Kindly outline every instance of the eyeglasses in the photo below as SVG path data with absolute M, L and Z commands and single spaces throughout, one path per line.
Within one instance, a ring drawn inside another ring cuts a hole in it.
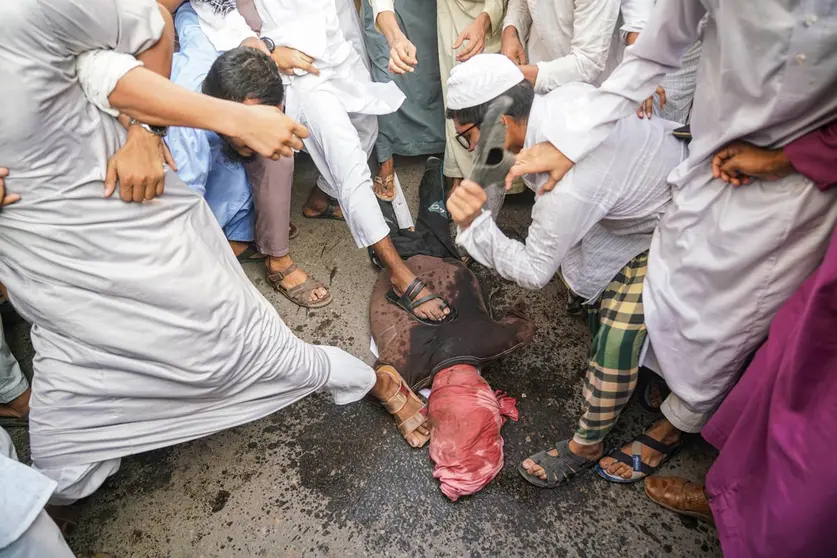
M 470 139 L 466 136 L 470 131 L 479 126 L 476 122 L 461 132 L 456 134 L 455 139 L 462 147 L 466 149 L 471 149 L 471 144 Z

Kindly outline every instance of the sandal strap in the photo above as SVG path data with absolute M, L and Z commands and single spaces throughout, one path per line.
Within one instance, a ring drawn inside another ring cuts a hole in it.
M 668 445 L 654 439 L 646 434 L 642 433 L 634 438 L 634 442 L 638 442 L 659 452 L 667 455 L 679 446 L 679 443 Z
M 325 288 L 325 286 L 322 282 L 311 277 L 309 277 L 301 284 L 286 290 L 290 296 L 295 296 L 299 293 L 302 294 L 306 294 L 318 288 Z
M 421 426 L 427 422 L 427 408 L 425 404 L 413 415 L 401 423 L 397 426 L 400 433 L 405 437 L 412 433 Z
M 569 439 L 555 444 L 555 448 L 558 452 L 559 456 L 552 456 L 546 451 L 538 452 L 528 458 L 544 469 L 547 477 L 546 481 L 549 486 L 555 486 L 561 482 L 588 468 L 592 467 L 596 462 L 577 455 L 571 452 L 569 448 Z
M 653 467 L 641 461 L 641 454 L 638 459 L 634 461 L 634 457 L 625 453 L 621 450 L 615 450 L 607 455 L 619 462 L 629 466 L 635 472 L 640 472 L 648 476 L 652 475 L 658 467 Z M 638 462 L 639 468 L 635 467 Z
M 425 285 L 420 279 L 416 278 L 410 284 L 407 288 L 402 295 L 402 298 L 405 298 L 411 303 L 425 287 Z
M 407 404 L 411 392 L 405 385 L 403 380 L 394 368 L 387 366 L 383 366 L 376 372 L 385 374 L 398 381 L 399 386 L 395 393 L 387 401 L 383 402 L 385 409 L 391 414 L 397 414 Z
M 443 298 L 437 294 L 432 294 L 421 298 L 417 300 L 412 301 L 410 304 L 411 309 L 415 309 L 425 303 L 434 300 Z M 441 308 L 444 309 L 447 303 L 444 305 L 440 305 Z
M 298 265 L 294 263 L 285 269 L 274 274 L 268 274 L 268 280 L 272 282 L 276 282 L 284 280 L 286 277 L 298 269 Z

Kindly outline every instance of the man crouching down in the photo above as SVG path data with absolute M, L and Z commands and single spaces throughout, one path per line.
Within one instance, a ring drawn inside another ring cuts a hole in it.
M 532 213 L 532 221 L 525 244 L 505 237 L 484 207 L 487 195 L 479 185 L 466 181 L 449 197 L 448 208 L 459 229 L 457 243 L 478 261 L 528 289 L 542 289 L 560 269 L 563 280 L 572 291 L 586 300 L 593 338 L 584 387 L 586 406 L 574 436 L 528 458 L 519 469 L 526 480 L 540 487 L 553 488 L 580 471 L 594 465 L 604 452 L 603 440 L 614 425 L 637 384 L 640 351 L 646 336 L 642 300 L 642 288 L 652 234 L 672 197 L 665 176 L 686 157 L 686 146 L 670 134 L 676 124 L 660 119 L 649 121 L 631 117 L 621 120 L 609 138 L 562 179 L 557 188 L 537 196 Z M 448 83 L 448 115 L 454 122 L 458 133 L 467 136 L 472 147 L 478 144 L 480 127 L 491 102 L 505 93 L 514 101 L 502 119 L 506 127 L 505 148 L 515 153 L 550 139 L 550 124 L 573 116 L 573 99 L 594 86 L 578 83 L 564 85 L 543 96 L 537 96 L 518 68 L 502 55 L 480 55 L 454 69 Z M 525 183 L 536 192 L 548 182 L 548 175 L 525 175 Z
M 20 202 L 5 207 L 0 218 L 0 277 L 20 315 L 33 324 L 32 340 L 37 352 L 31 398 L 30 435 L 33 467 L 58 483 L 51 502 L 67 504 L 92 493 L 118 469 L 122 457 L 198 438 L 269 415 L 319 390 L 329 389 L 338 405 L 359 400 L 375 385 L 375 374 L 369 366 L 337 348 L 309 345 L 296 337 L 244 274 L 207 203 L 167 168 L 164 173 L 165 195 L 139 204 L 104 198 L 107 161 L 122 147 L 126 133 L 115 118 L 87 101 L 81 81 L 99 106 L 154 126 L 184 126 L 212 130 L 268 158 L 292 155 L 308 132 L 274 107 L 230 102 L 189 91 L 138 65 L 134 57 L 154 47 L 167 25 L 153 0 L 26 0 L 0 3 L 4 31 L 0 36 L 0 88 L 6 101 L 0 107 L 3 130 L 0 160 L 9 165 L 8 190 L 20 196 Z M 75 71 L 78 56 L 94 57 L 84 73 Z

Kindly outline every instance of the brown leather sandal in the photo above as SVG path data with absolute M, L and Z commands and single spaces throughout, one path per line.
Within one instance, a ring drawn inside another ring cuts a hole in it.
M 378 199 L 387 202 L 391 202 L 395 200 L 396 196 L 396 191 L 394 182 L 395 174 L 382 178 L 376 175 L 373 179 L 373 189 Z M 385 193 L 391 191 L 391 196 Z
M 383 404 L 386 409 L 396 420 L 398 430 L 405 439 L 416 430 L 427 422 L 427 406 L 404 382 L 402 377 L 393 367 L 385 365 L 379 368 L 376 372 L 388 375 L 400 385 L 393 396 Z M 421 407 L 415 414 L 399 423 L 396 414 L 402 410 L 410 400 L 420 403 Z M 418 446 L 413 447 L 421 448 L 429 441 L 429 437 Z
M 333 300 L 330 292 L 326 298 L 313 302 L 309 302 L 309 296 L 311 292 L 319 288 L 326 288 L 324 284 L 320 281 L 315 279 L 309 275 L 304 283 L 288 289 L 282 286 L 281 283 L 286 277 L 298 269 L 297 264 L 293 264 L 281 272 L 273 274 L 268 274 L 267 279 L 277 291 L 294 303 L 302 307 L 310 309 L 321 308 L 330 304 Z

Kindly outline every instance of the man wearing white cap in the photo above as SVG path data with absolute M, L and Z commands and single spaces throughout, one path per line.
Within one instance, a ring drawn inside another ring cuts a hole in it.
M 646 335 L 641 294 L 652 233 L 672 198 L 665 176 L 687 156 L 686 146 L 669 133 L 678 125 L 662 119 L 641 120 L 631 115 L 619 121 L 607 139 L 565 175 L 558 187 L 536 198 L 526 243 L 506 238 L 484 208 L 486 194 L 479 185 L 466 180 L 452 193 L 447 206 L 459 229 L 457 243 L 479 262 L 496 270 L 502 276 L 532 290 L 544 287 L 559 270 L 569 289 L 586 300 L 594 339 L 583 390 L 587 405 L 574 436 L 525 460 L 519 470 L 526 480 L 538 486 L 552 488 L 583 469 L 592 466 L 604 453 L 603 441 L 637 385 L 639 353 Z M 538 96 L 519 68 L 505 56 L 484 54 L 454 69 L 448 82 L 448 117 L 452 119 L 459 134 L 467 136 L 473 146 L 478 142 L 480 126 L 492 101 L 504 94 L 513 100 L 502 120 L 506 127 L 505 149 L 515 152 L 544 141 L 544 123 L 568 119 L 572 99 L 594 88 L 581 82 L 564 85 L 543 96 Z M 548 174 L 524 175 L 526 185 L 537 192 L 549 179 Z M 647 442 L 668 451 L 673 450 L 654 440 Z M 650 466 L 640 474 L 651 474 Z

